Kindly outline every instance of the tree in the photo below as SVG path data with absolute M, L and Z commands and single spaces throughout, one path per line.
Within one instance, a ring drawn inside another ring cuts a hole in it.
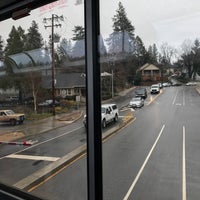
M 116 9 L 116 13 L 112 19 L 113 21 L 113 32 L 109 37 L 107 40 L 108 45 L 110 50 L 112 49 L 114 52 L 114 50 L 118 50 L 120 47 L 120 51 L 124 53 L 125 51 L 125 46 L 128 46 L 128 50 L 132 49 L 131 48 L 132 42 L 134 39 L 134 31 L 135 29 L 131 22 L 127 17 L 127 15 L 123 6 L 121 2 L 119 2 L 118 6 L 119 6 L 117 10 Z M 127 42 L 130 44 L 125 44 L 125 42 Z M 117 52 L 118 54 L 118 51 Z
M 134 43 L 134 55 L 138 63 L 138 66 L 140 66 L 146 63 L 149 59 L 149 57 L 144 45 L 140 37 L 138 36 L 136 36 Z
M 131 22 L 127 17 L 127 13 L 126 15 L 125 9 L 122 4 L 120 1 L 118 5 L 120 7 L 116 10 L 117 14 L 115 16 L 114 14 L 113 21 L 113 31 L 116 32 L 124 32 L 126 31 L 133 40 L 134 36 L 134 31 L 135 29 L 131 23 Z
M 72 56 L 70 57 L 77 58 L 81 58 L 85 56 L 85 29 L 81 26 L 75 26 L 75 28 L 73 30 L 74 34 L 73 32 L 74 37 L 72 38 L 73 42 L 74 40 L 75 42 L 72 49 Z
M 162 43 L 160 47 L 160 53 L 161 55 L 160 60 L 161 58 L 160 63 L 163 64 L 172 64 L 172 58 L 175 56 L 176 52 L 176 50 L 171 46 L 167 44 L 169 43 Z
M 186 40 L 182 43 L 181 47 L 183 54 L 182 52 L 181 58 L 179 62 L 180 63 L 187 68 L 188 76 L 190 78 L 192 77 L 193 69 L 193 55 L 191 53 L 193 45 L 191 40 Z
M 75 26 L 73 30 L 72 29 L 73 33 L 73 37 L 72 39 L 73 41 L 84 40 L 85 38 L 85 31 L 84 27 L 80 26 Z
M 192 53 L 193 61 L 193 77 L 192 77 L 195 81 L 197 72 L 200 72 L 200 42 L 197 38 L 196 40 L 195 38 L 194 45 L 192 48 L 191 55 Z
M 33 98 L 34 108 L 34 112 L 37 113 L 37 97 L 40 90 L 41 89 L 42 77 L 40 72 L 30 72 L 26 74 L 26 76 L 25 80 L 24 80 L 26 84 L 26 88 L 25 88 L 29 93 L 30 91 Z
M 2 38 L 2 36 L 0 36 L 0 61 L 3 61 L 4 57 L 4 52 L 3 48 L 4 46 L 4 42 Z
M 157 64 L 158 60 L 157 62 L 158 58 L 158 50 L 156 46 L 156 44 L 152 44 L 154 45 L 150 45 L 148 49 L 149 58 L 149 62 L 152 63 Z
M 22 35 L 23 29 L 21 27 L 17 29 L 13 26 L 10 33 L 9 34 L 9 38 L 7 40 L 7 44 L 5 48 L 5 54 L 6 56 L 22 52 L 24 48 L 24 43 Z
M 43 39 L 40 33 L 39 34 L 38 25 L 33 19 L 31 26 L 28 30 L 28 33 L 26 34 L 25 41 L 25 45 L 24 50 L 27 50 L 25 51 L 41 48 L 43 45 Z

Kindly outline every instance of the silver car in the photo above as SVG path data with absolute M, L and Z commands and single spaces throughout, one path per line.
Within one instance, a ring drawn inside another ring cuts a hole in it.
M 141 97 L 136 97 L 132 98 L 129 104 L 129 107 L 134 108 L 142 108 L 140 107 L 144 106 L 144 99 Z

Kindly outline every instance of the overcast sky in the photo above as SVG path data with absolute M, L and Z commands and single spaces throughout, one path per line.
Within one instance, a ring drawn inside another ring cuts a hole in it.
M 179 46 L 186 39 L 191 39 L 193 42 L 195 38 L 200 38 L 200 0 L 129 0 L 121 0 L 127 14 L 128 19 L 130 20 L 135 28 L 135 34 L 141 37 L 146 47 L 151 44 L 156 43 L 158 46 L 165 42 L 173 46 Z M 51 34 L 51 29 L 44 29 L 44 25 L 42 21 L 44 17 L 51 17 L 52 13 L 59 15 L 63 14 L 65 19 L 62 23 L 62 29 L 55 29 L 64 37 L 71 36 L 71 30 L 76 25 L 83 25 L 84 21 L 83 4 L 75 5 L 76 0 L 60 0 L 60 3 L 55 4 L 44 9 L 38 9 L 31 12 L 31 17 L 26 18 L 16 21 L 11 20 L 3 22 L 0 22 L 0 35 L 6 38 L 11 29 L 12 25 L 18 26 L 20 25 L 25 29 L 30 26 L 30 22 L 34 20 L 38 23 L 43 35 L 47 35 Z M 101 34 L 105 37 L 112 32 L 112 18 L 116 13 L 119 1 L 115 0 L 100 0 L 101 29 Z
M 135 28 L 135 33 L 140 36 L 146 45 L 153 43 L 160 44 L 164 42 L 167 42 L 172 45 L 176 46 L 183 42 L 184 39 L 192 39 L 200 37 L 200 0 L 136 0 L 121 0 L 121 1 L 127 12 L 127 16 L 131 21 Z M 112 0 L 104 0 L 102 4 L 102 10 L 107 6 L 114 9 L 109 9 L 106 14 L 113 16 L 118 5 L 118 1 Z

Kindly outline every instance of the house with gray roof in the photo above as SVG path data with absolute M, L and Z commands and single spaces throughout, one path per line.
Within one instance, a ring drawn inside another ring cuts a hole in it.
M 85 90 L 86 84 L 85 75 L 84 77 L 82 73 L 67 73 L 63 74 L 56 74 L 55 77 L 55 96 L 65 98 L 71 96 L 71 97 L 74 96 L 80 98 L 80 101 L 85 102 L 85 95 L 86 97 Z M 47 89 L 52 89 L 52 77 L 50 76 L 44 76 L 42 82 L 42 86 Z

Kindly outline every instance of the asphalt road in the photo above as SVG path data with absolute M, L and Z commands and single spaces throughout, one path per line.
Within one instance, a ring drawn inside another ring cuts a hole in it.
M 200 151 L 199 145 L 200 137 L 200 125 L 199 121 L 200 113 L 200 106 L 199 95 L 193 87 L 182 87 L 176 87 L 164 88 L 163 93 L 158 96 L 150 95 L 146 101 L 144 107 L 135 111 L 136 119 L 130 124 L 112 136 L 103 143 L 103 184 L 104 200 L 111 200 L 142 199 L 155 200 L 165 199 L 167 200 L 188 199 L 193 200 L 199 198 L 200 184 L 200 161 L 199 157 Z M 44 197 L 45 199 L 60 200 L 66 199 L 73 200 L 82 200 L 87 199 L 86 157 L 82 156 L 74 162 L 64 167 L 57 174 L 52 174 L 51 178 L 36 186 L 30 189 L 29 192 Z M 63 155 L 67 152 L 70 147 L 70 140 L 76 140 L 77 146 L 86 141 L 83 140 L 84 130 L 82 126 L 75 134 L 68 133 L 67 129 L 50 133 L 58 136 L 63 131 L 68 135 L 67 138 L 60 140 L 54 140 L 50 143 L 43 143 L 47 146 L 36 146 L 18 154 L 45 156 L 50 159 L 55 159 Z M 33 172 L 33 170 L 22 170 L 17 177 L 13 170 L 6 170 L 6 166 L 15 166 L 18 170 L 21 165 L 25 169 L 34 169 L 34 171 L 54 161 L 41 159 L 33 161 L 32 159 L 24 164 L 24 159 L 19 159 L 2 157 L 0 168 L 1 171 L 5 171 L 5 174 L 0 174 L 0 180 L 14 184 L 22 178 Z M 125 106 L 133 94 L 128 94 L 128 96 L 120 100 L 119 104 Z M 41 142 L 51 138 L 48 134 L 41 137 Z M 69 127 L 70 130 L 76 127 Z M 13 181 L 12 176 L 16 177 Z
M 105 200 L 147 199 L 151 200 L 162 199 L 170 200 L 185 199 L 198 199 L 200 187 L 200 161 L 199 156 L 200 150 L 199 146 L 200 136 L 199 132 L 200 128 L 199 120 L 200 110 L 200 106 L 199 95 L 193 87 L 184 87 L 175 87 L 165 88 L 163 93 L 151 102 L 149 98 L 142 109 L 136 111 L 136 120 L 108 140 L 103 145 L 103 174 L 104 196 Z M 49 199 L 57 200 L 66 199 L 87 199 L 86 158 L 82 157 L 46 182 L 31 191 L 34 194 L 38 194 Z

